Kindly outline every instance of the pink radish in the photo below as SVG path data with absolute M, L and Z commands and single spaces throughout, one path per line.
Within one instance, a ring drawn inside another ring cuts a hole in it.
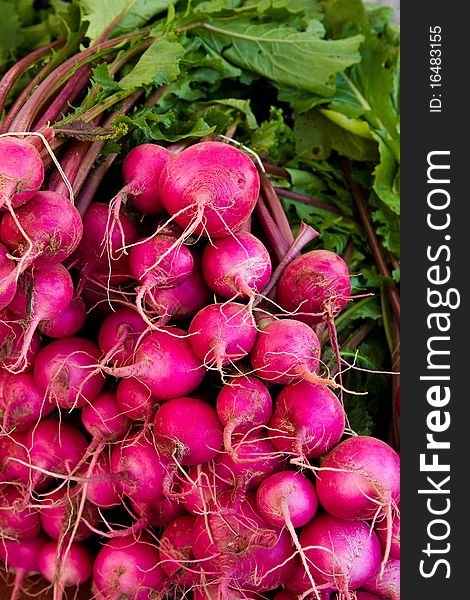
M 283 272 L 277 284 L 276 293 L 276 298 L 278 302 L 285 310 L 296 314 L 297 318 L 310 324 L 314 324 L 334 317 L 342 310 L 350 298 L 351 288 L 348 266 L 341 257 L 330 251 L 322 249 L 318 249 L 299 256 L 289 263 Z
M 257 330 L 253 319 L 250 313 L 244 305 L 233 302 L 228 302 L 223 304 L 218 303 L 209 305 L 201 309 L 192 319 L 188 331 L 190 335 L 189 339 L 192 347 L 197 356 L 209 367 L 214 367 L 221 373 L 224 366 L 237 361 L 246 356 L 251 350 L 256 340 Z
M 180 492 L 179 497 L 185 508 L 189 512 L 196 515 L 205 513 L 209 505 L 216 505 L 218 497 L 224 492 L 232 488 L 231 484 L 221 478 L 215 473 L 211 462 L 201 465 L 197 465 L 190 467 L 185 477 L 178 481 Z
M 265 384 L 253 376 L 240 376 L 223 386 L 216 399 L 216 406 L 218 417 L 224 427 L 224 445 L 226 453 L 233 454 L 232 438 L 233 432 L 241 432 L 245 433 L 253 429 L 267 424 L 271 417 L 273 408 L 271 396 Z
M 121 379 L 117 385 L 116 394 L 116 399 L 121 412 L 131 419 L 139 421 L 147 418 L 157 406 L 156 401 L 147 387 L 137 379 L 131 377 L 127 379 Z
M 96 460 L 92 468 L 88 473 L 89 480 L 87 484 L 86 493 L 87 500 L 98 507 L 103 508 L 111 508 L 119 505 L 122 501 L 121 495 L 118 491 L 116 483 L 116 476 L 112 473 L 109 459 L 106 453 L 100 453 Z
M 70 303 L 64 312 L 50 319 L 44 320 L 39 323 L 38 328 L 40 332 L 52 338 L 61 338 L 73 336 L 79 332 L 85 324 L 86 318 L 86 306 L 82 299 L 75 297 Z
M 344 432 L 345 424 L 345 411 L 337 396 L 329 389 L 324 386 L 309 382 L 304 380 L 285 386 L 277 396 L 272 417 L 269 423 L 269 429 L 273 431 L 272 441 L 278 450 L 296 456 L 301 459 L 318 457 L 326 453 L 339 442 Z
M 63 547 L 59 549 L 57 542 L 54 540 L 45 544 L 40 550 L 38 559 L 39 567 L 39 571 L 46 580 L 52 583 L 57 590 L 55 597 L 59 600 L 63 593 L 64 588 L 69 587 L 75 587 L 87 581 L 91 577 L 93 568 L 93 557 L 88 547 L 81 543 L 73 543 L 68 547 Z
M 300 541 L 309 565 L 309 569 L 314 580 L 319 586 L 327 585 L 343 594 L 347 600 L 352 600 L 353 596 L 350 592 L 360 587 L 378 573 L 380 568 L 381 553 L 380 544 L 376 535 L 370 528 L 369 524 L 363 521 L 346 521 L 325 513 L 315 516 L 300 532 Z
M 8 310 L 5 310 L 0 313 L 0 370 L 10 371 L 10 369 L 14 370 L 14 366 L 20 358 L 21 352 L 24 345 L 24 337 L 25 331 L 24 327 L 15 314 Z M 27 347 L 25 359 L 22 371 L 28 371 L 32 369 L 34 361 L 41 347 L 42 343 L 40 336 L 37 332 L 34 332 Z
M 156 594 L 164 589 L 166 576 L 159 564 L 159 554 L 152 538 L 143 535 L 136 539 L 131 536 L 113 539 L 105 543 L 99 551 L 94 561 L 92 591 L 100 598 L 121 598 L 126 597 L 133 600 L 149 600 L 150 591 L 154 590 Z
M 40 154 L 33 145 L 22 139 L 11 136 L 0 137 L 0 210 L 16 208 L 28 201 L 40 188 L 44 179 L 44 167 Z
M 400 600 L 400 560 L 395 559 L 391 559 L 386 562 L 382 575 L 374 577 L 361 586 L 365 590 L 388 600 Z
M 206 463 L 217 455 L 222 445 L 222 426 L 213 407 L 200 399 L 188 397 L 172 398 L 160 406 L 155 416 L 154 423 L 154 431 L 158 448 L 166 456 L 171 457 L 181 465 L 189 466 Z
M 93 401 L 101 390 L 105 382 L 104 378 L 97 368 L 100 356 L 100 352 L 95 343 L 86 338 L 78 337 L 72 337 L 55 340 L 45 346 L 37 356 L 34 367 L 34 378 L 38 388 L 52 405 L 56 405 L 62 408 L 79 408 Z
M 164 497 L 163 499 L 154 503 L 142 502 L 134 500 L 129 501 L 139 520 L 145 523 L 145 527 L 151 526 L 158 527 L 163 527 L 177 517 L 187 513 L 183 505 L 174 500 Z
M 201 576 L 199 572 L 200 568 L 194 558 L 192 551 L 191 534 L 196 518 L 194 515 L 183 515 L 175 518 L 166 525 L 160 537 L 159 551 L 160 559 L 160 565 L 165 573 L 178 585 L 188 587 L 192 587 L 197 584 Z
M 29 480 L 30 471 L 27 465 L 29 461 L 28 452 L 26 445 L 26 434 L 14 431 L 7 435 L 0 436 L 0 477 L 2 482 L 7 483 L 21 483 L 26 484 Z
M 320 342 L 317 336 L 309 326 L 299 321 L 292 319 L 282 319 L 269 322 L 259 333 L 250 355 L 252 365 L 257 376 L 264 380 L 280 384 L 288 384 L 302 379 L 325 385 L 338 386 L 333 381 L 316 375 L 320 357 Z
M 48 268 L 28 270 L 21 275 L 18 281 L 17 291 L 8 308 L 21 318 L 27 320 L 27 327 L 25 331 L 21 352 L 17 360 L 9 369 L 19 371 L 25 370 L 29 346 L 37 326 L 42 320 L 49 319 L 65 311 L 72 300 L 74 289 L 70 274 L 63 265 L 60 263 Z
M 32 264 L 39 268 L 47 268 L 65 260 L 77 247 L 81 239 L 83 231 L 82 221 L 79 213 L 67 197 L 50 191 L 39 191 L 24 205 L 16 210 L 16 220 L 9 214 L 5 215 L 0 225 L 0 239 L 10 251 L 12 255 L 20 258 L 18 265 L 18 273 L 22 272 Z M 16 223 L 21 223 L 21 230 Z
M 157 502 L 163 498 L 163 484 L 166 472 L 165 465 L 160 454 L 156 448 L 153 440 L 141 435 L 136 434 L 133 438 L 122 440 L 113 450 L 111 456 L 111 469 L 117 480 L 116 485 L 117 489 L 133 500 L 145 502 Z
M 247 232 L 239 232 L 216 240 L 206 245 L 202 257 L 202 268 L 205 279 L 213 291 L 225 298 L 252 298 L 266 287 L 270 279 L 272 267 L 270 256 L 264 244 L 252 234 Z
M 54 407 L 45 401 L 44 395 L 40 392 L 35 383 L 32 373 L 28 372 L 16 374 L 6 374 L 3 377 L 0 371 L 0 377 L 2 384 L 0 395 L 0 416 L 2 420 L 2 426 L 4 431 L 14 430 L 17 431 L 26 431 L 40 419 L 51 413 Z
M 185 238 L 194 233 L 212 237 L 222 237 L 238 231 L 251 214 L 258 198 L 260 185 L 258 172 L 251 159 L 240 150 L 222 142 L 208 141 L 194 144 L 178 154 L 163 167 L 159 182 L 159 193 L 166 210 L 172 215 L 177 224 L 185 230 Z
M 141 336 L 147 328 L 146 324 L 138 313 L 132 308 L 124 307 L 113 312 L 101 322 L 98 338 L 98 343 L 102 352 L 107 358 L 107 362 L 111 362 L 117 366 L 122 366 L 132 361 L 136 345 Z
M 82 423 L 89 434 L 94 438 L 101 440 L 111 440 L 116 441 L 124 438 L 130 427 L 131 423 L 127 416 L 122 413 L 117 402 L 115 393 L 106 390 L 95 397 L 92 404 L 85 405 L 81 412 Z
M 0 545 L 0 560 L 4 561 L 6 568 L 15 570 L 15 581 L 9 599 L 12 600 L 19 600 L 21 596 L 23 582 L 26 576 L 32 574 L 36 574 L 39 570 L 39 555 L 42 548 L 49 540 L 41 531 L 36 537 L 25 540 L 17 541 L 3 539 Z
M 390 559 L 400 560 L 400 516 L 399 507 L 392 513 L 391 535 L 391 539 L 389 555 Z M 388 532 L 387 518 L 375 522 L 375 530 L 380 541 L 384 552 L 386 551 Z
M 160 401 L 188 394 L 195 390 L 203 380 L 205 373 L 201 360 L 197 357 L 192 348 L 186 332 L 182 329 L 164 327 L 146 334 L 136 349 L 134 357 L 134 363 L 121 367 L 102 367 L 103 372 L 119 378 L 135 378 L 147 386 L 153 396 Z
M 385 518 L 387 525 L 387 536 L 384 554 L 383 565 L 388 559 L 391 545 L 393 510 L 399 505 L 400 495 L 400 456 L 385 442 L 377 438 L 369 436 L 353 436 L 336 445 L 325 458 L 318 473 L 317 492 L 321 504 L 331 514 L 342 519 L 370 519 Z
M 0 536 L 1 540 L 21 540 L 35 537 L 39 534 L 41 527 L 38 511 L 33 507 L 28 506 L 24 504 L 24 494 L 21 488 L 11 485 L 2 485 L 0 492 Z

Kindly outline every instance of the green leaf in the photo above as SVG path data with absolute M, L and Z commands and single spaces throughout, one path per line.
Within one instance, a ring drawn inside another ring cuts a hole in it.
M 7 62 L 13 58 L 17 49 L 21 44 L 23 40 L 23 36 L 21 30 L 21 23 L 14 3 L 4 0 L 0 0 L 0 12 L 1 16 L 0 23 L 0 65 L 1 69 Z
M 168 9 L 175 0 L 81 0 L 81 4 L 83 12 L 83 20 L 88 22 L 87 36 L 91 41 L 95 41 L 110 25 L 111 23 L 121 15 L 123 16 L 113 31 L 113 35 L 117 35 L 139 29 L 152 18 Z
M 379 197 L 392 211 L 398 215 L 400 214 L 400 191 L 399 168 L 393 152 L 391 151 L 389 147 L 379 135 L 373 132 L 374 138 L 378 141 L 379 145 L 380 161 L 374 171 L 375 179 L 373 184 L 373 188 Z
M 277 84 L 290 86 L 330 97 L 334 92 L 337 73 L 360 60 L 359 47 L 363 39 L 362 35 L 340 40 L 324 40 L 309 32 L 296 30 L 295 28 L 276 23 L 256 24 L 245 18 L 233 18 L 202 24 L 203 30 L 198 32 L 208 47 L 218 51 L 228 60 L 238 66 L 262 76 Z
M 161 38 L 156 40 L 142 55 L 135 66 L 130 73 L 124 76 L 119 83 L 120 87 L 126 90 L 130 90 L 148 84 L 152 84 L 158 86 L 170 83 L 176 79 L 180 72 L 179 63 L 185 52 L 184 48 L 179 42 L 165 38 Z

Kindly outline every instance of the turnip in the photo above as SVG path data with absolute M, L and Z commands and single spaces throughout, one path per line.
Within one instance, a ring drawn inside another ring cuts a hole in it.
M 120 367 L 102 367 L 103 372 L 119 378 L 135 378 L 147 386 L 153 396 L 160 401 L 189 394 L 197 388 L 204 378 L 205 372 L 202 362 L 196 355 L 193 350 L 186 332 L 182 329 L 164 327 L 146 334 L 142 339 L 135 351 L 133 364 Z
M 200 579 L 200 569 L 195 560 L 192 552 L 191 533 L 196 520 L 196 516 L 187 514 L 179 516 L 170 521 L 164 528 L 159 541 L 159 547 L 160 565 L 164 572 L 178 585 L 191 588 L 196 585 Z
M 144 304 L 147 296 L 152 297 L 153 288 L 171 288 L 179 285 L 188 278 L 193 268 L 193 257 L 188 248 L 175 242 L 174 238 L 162 235 L 158 235 L 138 241 L 131 249 L 129 257 L 129 262 L 131 273 L 141 284 L 137 289 L 136 304 L 139 313 L 146 322 L 150 321 L 145 313 Z
M 329 389 L 322 385 L 303 380 L 285 386 L 277 396 L 272 417 L 269 423 L 269 429 L 273 432 L 272 441 L 278 450 L 292 455 L 302 460 L 318 457 L 326 453 L 339 442 L 344 432 L 345 424 L 345 411 L 337 396 Z
M 56 339 L 73 336 L 79 332 L 85 324 L 86 318 L 86 306 L 84 302 L 81 298 L 75 298 L 70 303 L 66 309 L 60 314 L 50 319 L 41 321 L 38 325 L 38 330 L 42 333 L 52 338 Z
M 235 511 L 232 507 L 231 493 L 226 493 L 219 496 L 216 505 L 205 514 L 197 516 L 192 532 L 192 547 L 195 558 L 199 561 L 209 584 L 217 584 L 220 597 L 229 597 L 229 588 L 260 593 L 275 589 L 289 577 L 296 565 L 293 555 L 293 550 L 288 531 L 271 525 L 262 518 L 257 509 L 253 494 L 249 493 Z
M 264 244 L 252 234 L 247 232 L 239 232 L 216 240 L 206 245 L 202 257 L 202 268 L 205 280 L 214 292 L 225 298 L 231 299 L 236 297 L 244 299 L 256 297 L 267 285 L 271 276 L 272 266 L 270 256 Z
M 4 538 L 0 544 L 0 560 L 4 561 L 6 568 L 11 569 L 15 571 L 15 580 L 13 588 L 8 600 L 19 600 L 22 589 L 22 585 L 26 575 L 38 573 L 39 569 L 39 555 L 42 548 L 49 540 L 41 531 L 37 536 L 19 541 L 5 540 Z
M 320 341 L 312 329 L 306 324 L 294 319 L 282 319 L 271 321 L 259 332 L 253 348 L 250 354 L 251 362 L 256 375 L 264 380 L 280 384 L 288 384 L 303 379 L 311 382 L 334 387 L 339 387 L 333 380 L 324 378 L 316 374 L 319 365 L 320 355 Z
M 382 574 L 374 577 L 366 582 L 361 587 L 365 590 L 388 600 L 400 600 L 400 560 L 394 559 L 389 559 L 385 564 Z
M 106 362 L 111 362 L 116 366 L 122 366 L 132 361 L 136 344 L 146 329 L 147 325 L 138 313 L 133 309 L 128 307 L 124 307 L 113 312 L 101 322 L 98 338 L 98 343 L 101 350 L 105 357 Z
M 158 550 L 153 542 L 152 538 L 142 535 L 136 539 L 131 536 L 113 539 L 105 543 L 99 551 L 94 561 L 93 569 L 92 592 L 101 600 L 115 600 L 126 597 L 133 600 L 148 600 L 152 591 L 159 592 L 164 588 L 166 576 L 159 564 L 159 557 Z
M 47 416 L 54 408 L 51 404 L 45 401 L 44 396 L 37 387 L 31 372 L 15 374 L 5 373 L 4 377 L 0 372 L 1 385 L 0 400 L 0 416 L 2 419 L 2 426 L 4 431 L 14 430 L 19 431 L 26 431 L 41 418 Z
M 14 485 L 2 485 L 0 492 L 0 545 L 3 540 L 21 540 L 36 537 L 39 533 L 41 528 L 38 511 L 34 507 L 26 506 L 23 501 L 24 497 L 23 491 L 18 487 Z
M 26 346 L 26 353 L 24 360 L 22 371 L 27 371 L 31 370 L 35 359 L 42 345 L 40 335 L 34 331 L 30 342 L 25 344 L 24 339 L 25 329 L 23 325 L 11 311 L 6 309 L 0 313 L 0 370 L 8 371 L 12 368 L 14 371 L 14 366 L 18 361 L 24 346 Z
M 39 352 L 34 365 L 34 378 L 38 388 L 52 405 L 67 409 L 81 407 L 93 401 L 102 389 L 105 382 L 104 378 L 97 368 L 100 356 L 99 350 L 95 343 L 86 338 L 78 337 L 70 337 L 52 341 Z
M 156 448 L 153 440 L 144 435 L 136 433 L 132 438 L 122 440 L 119 444 L 114 447 L 111 456 L 111 471 L 116 477 L 116 488 L 131 499 L 144 502 L 156 502 L 161 500 L 164 494 L 163 484 L 166 473 L 165 466 L 162 457 Z
M 83 227 L 80 215 L 69 199 L 62 195 L 49 191 L 39 191 L 24 205 L 16 210 L 16 220 L 9 214 L 5 215 L 0 225 L 0 240 L 10 251 L 12 255 L 19 258 L 17 270 L 18 274 L 22 272 L 33 263 L 36 268 L 47 268 L 65 260 L 78 247 L 83 231 Z M 18 226 L 18 221 L 21 225 L 21 231 Z
M 342 519 L 386 519 L 387 534 L 382 566 L 388 559 L 391 546 L 393 510 L 399 505 L 400 491 L 400 456 L 385 442 L 377 438 L 369 436 L 353 436 L 336 445 L 325 458 L 318 473 L 317 492 L 321 504 L 331 514 Z
M 240 150 L 223 142 L 207 141 L 194 144 L 181 152 L 164 165 L 159 181 L 159 193 L 164 206 L 177 223 L 185 230 L 185 238 L 194 233 L 211 237 L 222 237 L 238 231 L 251 214 L 258 198 L 260 185 L 258 172 L 251 159 Z
M 27 321 L 22 347 L 19 357 L 8 369 L 14 371 L 26 370 L 28 349 L 37 326 L 42 320 L 49 319 L 65 311 L 72 299 L 74 291 L 72 279 L 66 268 L 60 263 L 48 268 L 27 270 L 23 273 L 18 280 L 17 292 L 9 305 L 9 309 L 21 318 Z
M 224 427 L 224 450 L 233 457 L 232 436 L 234 432 L 245 432 L 267 424 L 271 417 L 273 408 L 271 396 L 265 384 L 257 378 L 248 375 L 239 377 L 223 386 L 216 399 L 216 408 L 219 419 Z
M 310 324 L 315 324 L 332 318 L 338 314 L 350 299 L 351 291 L 350 277 L 347 265 L 341 257 L 330 251 L 322 249 L 317 249 L 302 255 L 291 261 L 284 270 L 277 284 L 276 291 L 276 301 L 288 312 L 295 314 L 297 318 Z
M 351 521 L 340 519 L 324 512 L 315 516 L 300 532 L 300 541 L 309 565 L 309 569 L 314 580 L 319 586 L 326 585 L 340 592 L 348 600 L 353 598 L 351 591 L 358 588 L 378 574 L 380 568 L 381 550 L 378 538 L 368 523 L 359 520 Z
M 250 313 L 244 305 L 233 302 L 228 302 L 223 304 L 219 303 L 209 305 L 201 309 L 192 319 L 188 331 L 190 335 L 189 340 L 194 351 L 207 367 L 214 367 L 221 373 L 224 366 L 236 362 L 247 355 L 251 350 L 255 342 L 257 334 L 256 326 Z
M 0 310 L 8 306 L 9 303 L 14 296 L 16 291 L 15 263 L 12 259 L 8 257 L 8 250 L 4 245 L 0 243 Z
M 178 464 L 188 466 L 206 463 L 217 455 L 222 445 L 222 426 L 213 407 L 208 403 L 196 398 L 186 397 L 172 398 L 161 405 L 157 411 L 154 421 L 154 432 L 157 445 L 162 454 L 171 458 Z

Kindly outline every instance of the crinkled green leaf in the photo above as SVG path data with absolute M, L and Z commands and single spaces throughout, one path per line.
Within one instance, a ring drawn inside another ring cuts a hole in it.
M 126 90 L 134 89 L 147 84 L 152 84 L 157 86 L 170 83 L 175 80 L 180 72 L 179 63 L 185 52 L 184 47 L 177 41 L 166 38 L 162 38 L 155 41 L 142 55 L 139 60 L 130 73 L 124 76 L 119 83 L 120 87 Z
M 0 0 L 0 12 L 1 16 L 0 23 L 0 67 L 2 68 L 9 60 L 13 58 L 17 49 L 21 44 L 23 40 L 23 35 L 21 31 L 21 22 L 15 4 L 6 0 Z
M 224 57 L 234 64 L 264 77 L 279 85 L 285 85 L 328 96 L 332 95 L 335 89 L 336 73 L 359 61 L 359 47 L 363 39 L 362 35 L 339 40 L 322 40 L 309 32 L 297 30 L 291 27 L 276 23 L 257 24 L 248 19 L 238 18 L 215 21 L 204 25 L 205 30 L 198 32 L 208 46 L 221 52 Z

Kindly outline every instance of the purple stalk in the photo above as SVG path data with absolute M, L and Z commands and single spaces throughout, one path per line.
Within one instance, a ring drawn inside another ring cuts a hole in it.
M 259 170 L 261 188 L 266 204 L 278 226 L 279 230 L 289 246 L 293 243 L 294 239 L 289 222 L 275 190 L 266 174 L 260 169 Z
M 260 195 L 256 204 L 255 210 L 263 230 L 268 239 L 272 249 L 280 262 L 288 251 L 289 245 L 280 231 L 276 223 L 273 219 L 266 206 L 263 196 Z
M 318 208 L 341 215 L 341 211 L 335 206 L 307 195 L 297 192 L 283 189 L 283 188 L 274 187 L 275 192 L 279 195 L 306 204 L 318 207 Z

